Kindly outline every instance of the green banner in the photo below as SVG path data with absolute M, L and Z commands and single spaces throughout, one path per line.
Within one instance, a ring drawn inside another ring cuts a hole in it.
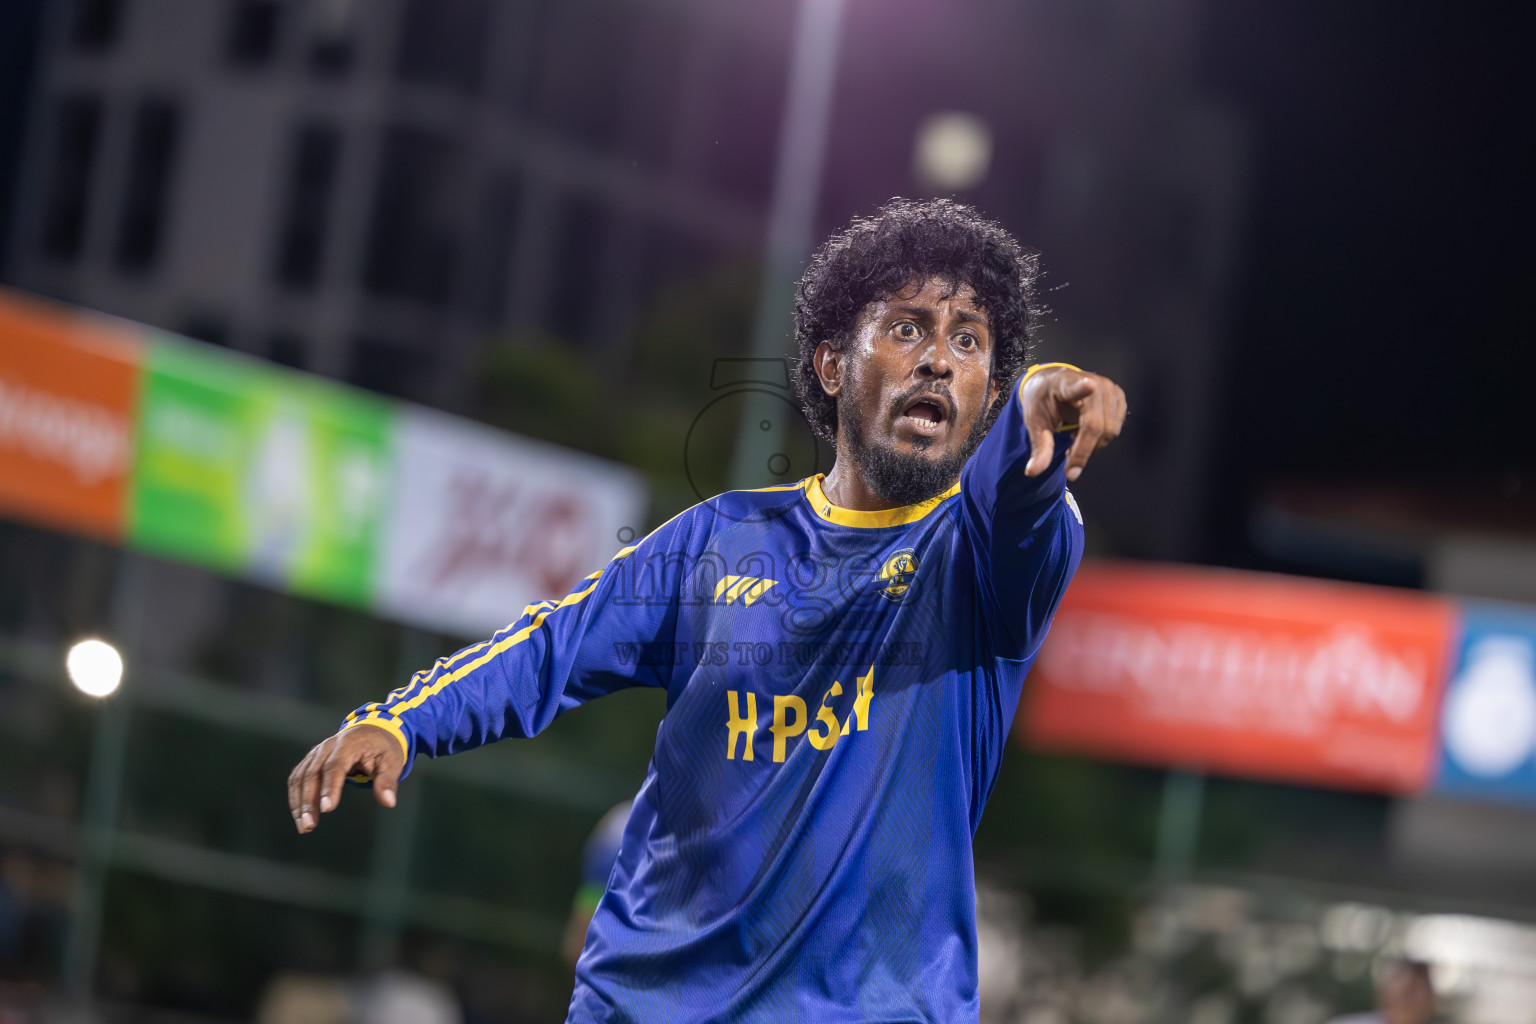
M 370 601 L 390 466 L 388 454 L 394 419 L 393 403 L 301 373 L 163 336 L 153 336 L 142 387 L 129 518 L 129 542 L 146 550 L 252 576 L 306 594 L 361 606 Z

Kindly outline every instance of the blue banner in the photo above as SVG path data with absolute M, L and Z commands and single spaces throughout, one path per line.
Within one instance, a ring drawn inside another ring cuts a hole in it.
M 1463 635 L 1444 698 L 1440 727 L 1440 756 L 1435 791 L 1456 797 L 1536 804 L 1536 610 L 1514 605 L 1471 603 L 1463 605 Z

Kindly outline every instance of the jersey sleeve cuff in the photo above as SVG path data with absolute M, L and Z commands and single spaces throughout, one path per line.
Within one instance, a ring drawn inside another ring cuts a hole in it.
M 1079 372 L 1083 372 L 1080 367 L 1064 362 L 1049 362 L 1031 365 L 1020 379 L 1017 390 L 1022 401 L 1023 388 L 1033 375 L 1047 368 L 1067 368 Z
M 387 732 L 395 738 L 401 748 L 404 764 L 408 767 L 410 763 L 410 741 L 399 720 L 391 716 L 387 717 L 387 712 L 374 711 L 368 716 L 355 719 L 346 723 L 338 731 L 338 735 L 362 725 L 374 726 Z

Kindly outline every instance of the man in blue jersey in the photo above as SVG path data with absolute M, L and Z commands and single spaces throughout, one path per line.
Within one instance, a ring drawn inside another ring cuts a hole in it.
M 560 598 L 534 604 L 495 637 L 440 660 L 378 703 L 363 705 L 289 776 L 291 812 L 301 833 L 337 804 L 347 776 L 371 778 L 378 802 L 388 808 L 415 755 L 442 756 L 509 736 L 532 737 L 563 712 L 620 687 L 664 687 L 668 710 L 578 963 L 569 1021 L 976 1021 L 978 1014 L 972 836 L 995 780 L 1022 684 L 1082 552 L 1082 519 L 1066 484 L 1122 426 L 1126 402 L 1112 381 L 1058 363 L 1024 369 L 1034 328 L 1036 262 L 998 225 L 954 201 L 893 201 L 820 246 L 797 285 L 798 383 L 808 422 L 837 446 L 832 471 L 789 486 L 726 493 L 677 515 Z

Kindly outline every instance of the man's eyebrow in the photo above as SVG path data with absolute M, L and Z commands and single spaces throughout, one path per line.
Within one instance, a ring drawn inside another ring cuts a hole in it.
M 933 318 L 934 312 L 931 307 L 915 304 L 900 304 L 892 307 L 892 311 L 900 316 L 919 318 Z M 954 311 L 956 319 L 965 323 L 975 323 L 986 324 L 986 318 L 984 314 L 962 309 Z

